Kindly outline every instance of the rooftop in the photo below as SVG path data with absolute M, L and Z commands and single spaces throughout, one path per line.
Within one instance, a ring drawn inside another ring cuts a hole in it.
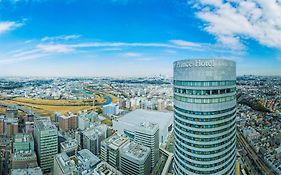
M 36 160 L 36 155 L 34 151 L 20 151 L 15 153 L 14 152 L 12 159 L 15 160 L 31 160 L 29 159 L 34 160 L 32 159 Z
M 19 133 L 15 134 L 14 138 L 14 142 L 26 142 L 33 141 L 33 137 L 31 133 Z
M 120 135 L 116 134 L 112 135 L 112 136 L 108 138 L 103 141 L 103 144 L 105 144 L 109 147 L 113 149 L 117 149 L 121 146 L 126 142 L 128 141 L 128 139 Z
M 130 112 L 119 118 L 118 117 L 118 121 L 129 123 L 136 125 L 138 125 L 143 122 L 148 122 L 155 123 L 159 124 L 159 128 L 165 128 L 168 122 L 169 124 L 173 119 L 173 113 L 171 112 L 166 112 L 152 111 L 140 109 L 137 109 L 137 110 Z
M 75 147 L 79 146 L 78 145 L 78 141 L 74 139 L 69 139 L 71 140 L 68 140 L 64 142 L 60 143 L 62 149 L 67 149 Z
M 139 125 L 140 128 L 150 129 L 151 130 L 159 128 L 157 126 L 159 125 L 157 123 L 147 122 L 141 122 Z
M 36 167 L 36 168 L 20 169 L 12 169 L 11 171 L 11 175 L 43 175 L 43 174 L 40 167 Z
M 150 153 L 150 148 L 147 147 L 136 143 L 134 142 L 130 142 L 130 143 L 126 145 L 122 148 L 121 149 L 122 156 L 124 156 L 128 157 L 132 160 L 139 162 L 141 161 L 143 162 L 149 157 Z
M 39 118 L 41 119 L 36 119 L 35 121 L 35 125 L 40 131 L 49 130 L 57 129 L 57 127 L 53 124 L 49 118 Z
M 93 169 L 100 161 L 100 159 L 87 149 L 83 149 L 83 150 L 78 151 L 77 156 L 78 162 L 77 167 L 78 171 L 83 173 L 84 175 L 89 174 L 95 170 Z
M 102 163 L 98 164 L 94 171 L 95 171 L 96 174 L 101 175 L 122 175 L 122 173 L 117 170 L 113 167 L 107 163 L 105 162 L 100 162 Z
M 56 160 L 59 165 L 59 166 L 63 171 L 65 174 L 73 172 L 75 169 L 75 162 L 69 158 L 67 154 L 64 151 L 63 153 L 57 154 L 55 157 Z

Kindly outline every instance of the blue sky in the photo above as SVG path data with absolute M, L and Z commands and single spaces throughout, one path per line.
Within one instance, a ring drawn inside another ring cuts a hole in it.
M 214 0 L 124 0 L 0 0 L 0 76 L 10 75 L 25 76 L 140 76 L 164 74 L 165 75 L 172 76 L 172 64 L 174 60 L 193 58 L 223 58 L 237 61 L 237 75 L 247 74 L 270 75 L 281 75 L 281 0 L 230 0 L 226 1 Z

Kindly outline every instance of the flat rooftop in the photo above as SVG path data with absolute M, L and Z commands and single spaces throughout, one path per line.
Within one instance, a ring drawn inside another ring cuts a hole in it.
M 120 135 L 116 134 L 115 134 L 110 137 L 104 140 L 103 143 L 104 144 L 111 148 L 112 149 L 117 149 L 121 146 L 126 142 L 128 141 L 128 139 Z
M 141 128 L 150 129 L 150 130 L 157 129 L 157 123 L 147 122 L 141 122 L 138 126 Z
M 150 148 L 147 147 L 136 143 L 134 142 L 130 142 L 122 148 L 121 149 L 122 156 L 125 156 L 130 158 L 131 160 L 139 162 L 143 162 L 149 157 L 150 153 Z
M 15 160 L 34 160 L 32 159 L 36 160 L 36 155 L 34 151 L 20 151 L 22 152 L 17 152 L 13 154 L 12 159 Z
M 36 167 L 36 168 L 20 169 L 12 169 L 11 171 L 11 175 L 43 175 L 42 171 L 40 167 Z
M 100 162 L 100 159 L 87 149 L 83 149 L 79 151 L 78 151 L 77 155 L 78 163 L 77 168 L 79 172 L 82 172 L 86 174 L 90 174 L 94 171 L 94 167 Z
M 75 168 L 75 162 L 69 158 L 67 154 L 64 151 L 63 153 L 57 154 L 55 157 L 55 158 L 57 162 L 60 166 L 64 173 L 72 173 Z
M 62 149 L 66 149 L 76 147 L 78 147 L 78 141 L 74 139 L 69 139 L 71 140 L 67 140 L 64 142 L 60 143 L 60 144 L 62 148 Z
M 37 119 L 35 122 L 36 127 L 41 131 L 48 130 L 58 129 L 57 128 L 54 124 L 53 124 L 49 118 L 39 118 L 41 119 Z
M 165 128 L 166 124 L 171 122 L 173 119 L 173 113 L 171 112 L 166 112 L 152 111 L 140 109 L 137 109 L 137 110 L 130 112 L 119 118 L 118 117 L 118 121 L 121 121 L 126 123 L 130 123 L 135 125 L 139 125 L 142 122 L 148 122 L 155 123 L 159 124 L 159 128 Z
M 95 171 L 96 174 L 103 175 L 122 175 L 122 173 L 117 170 L 113 167 L 107 163 L 105 162 L 100 162 L 102 163 L 98 164 L 94 171 Z
M 19 133 L 15 134 L 14 138 L 14 142 L 29 142 L 34 140 L 32 134 L 30 133 Z

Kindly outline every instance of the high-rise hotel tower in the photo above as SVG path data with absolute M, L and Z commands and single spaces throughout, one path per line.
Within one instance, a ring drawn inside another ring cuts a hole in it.
M 202 174 L 231 175 L 235 173 L 236 145 L 236 126 L 235 122 L 236 104 L 236 65 L 233 61 L 217 59 L 198 59 L 194 60 L 188 60 L 176 61 L 174 64 L 174 127 L 175 142 L 174 157 L 174 171 L 176 175 L 197 175 Z

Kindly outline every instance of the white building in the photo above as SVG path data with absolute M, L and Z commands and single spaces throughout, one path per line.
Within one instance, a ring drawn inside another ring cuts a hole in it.
M 127 114 L 115 120 L 113 120 L 113 129 L 115 130 L 122 135 L 126 135 L 128 137 L 132 140 L 134 139 L 136 129 L 141 122 L 145 122 L 158 123 L 159 127 L 159 144 L 160 144 L 164 143 L 167 138 L 169 133 L 172 129 L 173 121 L 173 113 L 169 112 L 148 111 L 148 110 L 137 109 L 137 110 L 130 112 Z
M 148 175 L 150 174 L 151 166 L 151 152 L 149 148 L 139 144 L 132 142 L 131 142 L 120 149 L 120 171 L 125 175 Z
M 197 175 L 205 174 L 228 175 L 235 175 L 236 149 L 236 122 L 235 118 L 236 114 L 236 65 L 234 61 L 226 60 L 203 59 L 201 60 L 183 60 L 174 62 L 174 138 L 174 143 L 175 147 L 174 152 L 174 171 L 175 175 L 184 175 L 188 174 Z
M 117 104 L 111 104 L 103 106 L 103 114 L 107 116 L 110 116 L 119 114 L 119 105 Z
M 57 154 L 54 158 L 54 175 L 73 175 L 74 171 L 76 171 L 76 166 L 74 161 L 70 159 L 68 155 L 64 152 L 63 153 Z
M 159 125 L 155 123 L 147 122 L 143 122 L 139 124 L 135 131 L 135 135 L 134 140 L 136 143 L 141 144 L 150 148 L 151 152 L 151 162 L 152 168 L 155 166 L 159 159 Z
M 101 154 L 100 156 L 102 160 L 108 162 L 109 164 L 117 169 L 119 169 L 119 165 L 120 149 L 124 146 L 129 143 L 128 139 L 120 135 L 116 134 L 115 134 L 110 137 L 102 141 L 101 146 Z
M 118 170 L 111 166 L 109 164 L 105 162 L 101 162 L 101 164 L 100 162 L 94 170 L 94 174 L 92 175 L 122 175 L 122 173 L 118 171 Z

